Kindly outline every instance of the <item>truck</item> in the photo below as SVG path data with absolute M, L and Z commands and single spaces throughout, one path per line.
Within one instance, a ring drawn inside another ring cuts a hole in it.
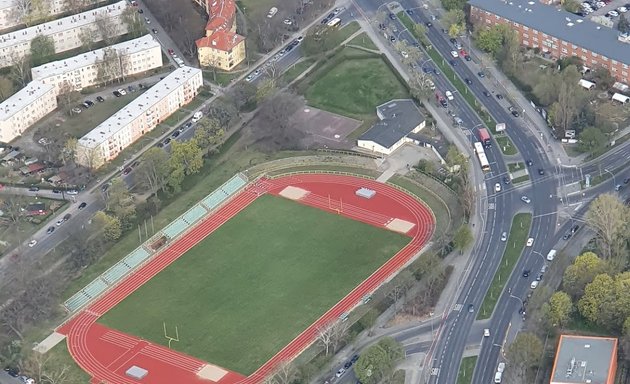
M 479 141 L 487 148 L 491 147 L 491 141 L 490 136 L 486 128 L 479 128 L 478 131 Z

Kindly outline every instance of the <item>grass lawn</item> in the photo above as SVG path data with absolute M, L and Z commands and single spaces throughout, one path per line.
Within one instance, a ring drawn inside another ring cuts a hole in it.
M 522 162 L 518 162 L 514 163 L 508 163 L 507 165 L 510 172 L 514 172 L 519 170 L 523 170 L 525 168 L 525 164 Z
M 525 245 L 530 229 L 532 218 L 531 213 L 520 213 L 514 216 L 503 256 L 498 269 L 495 274 L 490 287 L 485 297 L 477 316 L 477 320 L 481 320 L 490 318 L 497 301 L 519 258 Z
M 508 136 L 495 136 L 495 139 L 501 150 L 504 155 L 516 155 L 518 152 L 517 148 L 514 146 L 512 142 Z
M 171 127 L 175 127 L 179 125 L 181 123 L 183 123 L 187 115 L 188 115 L 192 112 L 191 111 L 179 109 L 171 115 L 165 120 L 162 123 Z
M 373 50 L 378 50 L 378 48 L 373 42 L 367 35 L 365 32 L 358 35 L 354 38 L 347 44 L 351 45 L 354 45 L 362 47 Z
M 477 356 L 469 356 L 471 357 L 466 357 L 462 359 L 460 367 L 457 378 L 457 384 L 471 384 L 472 377 L 475 365 L 477 360 Z
M 343 297 L 406 244 L 410 239 L 401 235 L 267 194 L 256 201 L 105 315 L 100 321 L 106 325 L 164 345 L 163 322 L 172 327 L 178 325 L 180 341 L 171 345 L 175 349 L 244 374 L 250 374 Z
M 189 103 L 185 106 L 182 108 L 192 111 L 199 107 L 199 106 L 205 102 L 211 97 L 213 96 L 213 94 L 207 90 L 203 90 Z
M 381 58 L 367 58 L 363 59 L 344 60 L 326 72 L 306 90 L 305 95 L 309 105 L 336 113 L 353 116 L 374 113 L 375 107 L 391 99 L 408 97 L 408 93 L 405 87 Z
M 125 96 L 115 97 L 111 94 L 107 96 L 105 102 L 100 103 L 93 100 L 96 105 L 86 110 L 81 107 L 82 113 L 72 116 L 64 115 L 65 121 L 61 123 L 61 130 L 69 135 L 73 137 L 81 137 L 110 117 L 142 94 L 144 90 L 133 92 L 128 92 Z M 80 100 L 77 105 L 84 101 Z M 85 97 L 87 100 L 89 97 Z
M 530 180 L 530 178 L 528 174 L 515 178 L 511 180 L 514 185 L 521 183 L 526 182 Z
M 306 59 L 302 61 L 293 65 L 289 68 L 286 71 L 282 76 L 286 84 L 290 83 L 301 74 L 311 66 L 316 61 L 313 59 Z

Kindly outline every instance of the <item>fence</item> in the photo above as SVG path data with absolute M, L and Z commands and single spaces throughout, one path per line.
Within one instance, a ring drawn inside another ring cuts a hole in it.
M 131 272 L 149 259 L 156 253 L 150 246 L 156 239 L 165 236 L 169 239 L 173 239 L 187 230 L 206 216 L 239 191 L 247 184 L 248 180 L 246 176 L 239 173 L 234 176 L 156 234 L 121 260 L 115 264 L 86 286 L 63 303 L 68 312 L 73 313 L 80 309 L 94 299 L 118 283 Z

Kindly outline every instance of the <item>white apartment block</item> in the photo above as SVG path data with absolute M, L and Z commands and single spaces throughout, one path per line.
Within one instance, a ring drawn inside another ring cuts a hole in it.
M 0 35 L 0 68 L 12 65 L 11 59 L 12 55 L 22 56 L 30 53 L 30 42 L 39 35 L 49 36 L 53 39 L 56 53 L 67 51 L 82 46 L 81 36 L 87 31 L 91 31 L 96 41 L 102 40 L 98 31 L 97 22 L 99 18 L 108 19 L 112 27 L 111 36 L 119 36 L 127 33 L 127 26 L 122 16 L 127 7 L 127 2 L 123 0 L 117 3 L 45 23 L 37 25 L 6 34 Z
M 203 83 L 202 70 L 185 66 L 177 69 L 136 99 L 78 140 L 76 155 L 76 163 L 92 169 L 97 168 L 118 156 L 120 152 L 157 126 L 177 110 L 193 100 Z
M 16 0 L 0 0 L 0 30 L 6 29 L 20 25 L 22 22 L 20 19 L 20 2 Z M 48 16 L 53 16 L 64 12 L 67 7 L 67 0 L 41 0 Z
M 26 129 L 57 108 L 56 94 L 52 85 L 48 85 L 38 81 L 33 81 L 24 88 L 0 104 L 0 141 L 6 143 L 11 141 L 22 134 Z
M 114 72 L 122 77 L 144 72 L 159 67 L 163 65 L 161 46 L 150 34 L 145 36 L 101 49 L 95 50 L 66 59 L 48 63 L 31 69 L 32 78 L 54 86 L 57 94 L 65 87 L 69 85 L 75 90 L 79 91 L 84 88 L 98 84 L 103 81 L 99 77 L 99 67 L 103 61 L 106 50 L 115 50 L 118 54 L 118 60 L 111 64 L 120 67 Z

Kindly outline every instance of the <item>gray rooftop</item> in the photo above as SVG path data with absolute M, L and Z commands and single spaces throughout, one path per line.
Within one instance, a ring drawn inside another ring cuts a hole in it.
M 617 31 L 563 10 L 561 7 L 545 5 L 535 0 L 531 1 L 525 0 L 469 0 L 468 3 L 472 6 L 482 9 L 541 32 L 594 52 L 625 64 L 630 64 L 630 45 L 619 41 Z
M 383 104 L 377 107 L 377 114 L 381 120 L 374 125 L 358 139 L 372 141 L 388 149 L 400 140 L 408 135 L 419 125 L 426 119 L 415 104 L 411 99 L 396 99 Z
M 581 383 L 606 383 L 608 379 L 611 361 L 616 353 L 616 338 L 588 337 L 564 335 L 561 338 L 556 356 L 554 371 L 552 375 L 551 383 L 583 384 Z M 616 372 L 612 372 L 613 378 Z

